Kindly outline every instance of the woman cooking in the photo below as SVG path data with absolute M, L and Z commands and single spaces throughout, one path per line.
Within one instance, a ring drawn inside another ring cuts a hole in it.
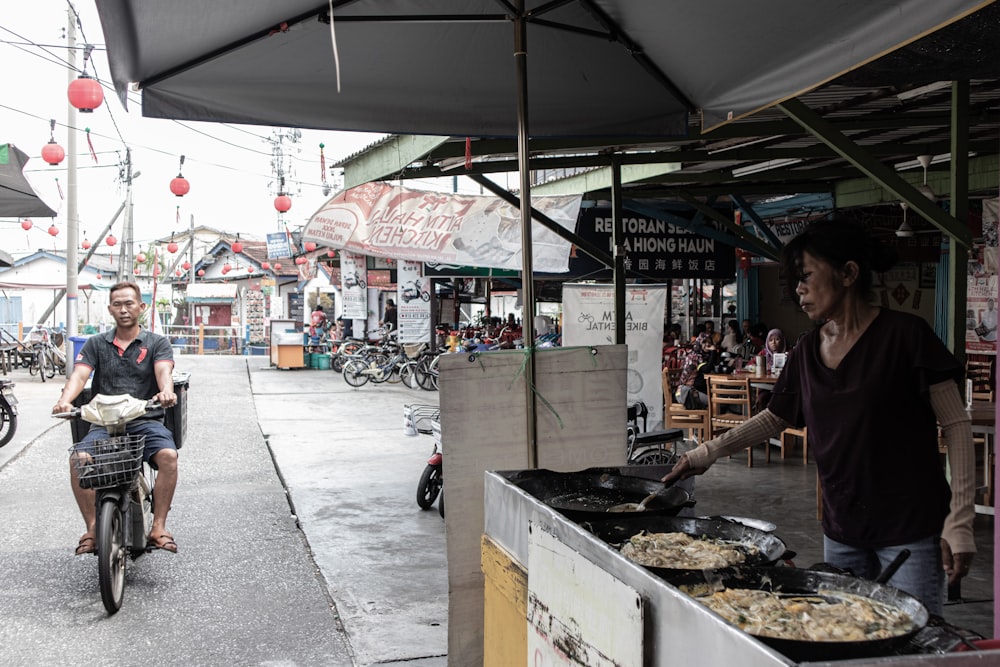
M 776 384 L 768 408 L 744 424 L 688 452 L 662 481 L 702 474 L 715 460 L 777 435 L 788 426 L 807 426 L 823 492 L 824 559 L 863 578 L 874 578 L 902 549 L 910 549 L 911 555 L 888 583 L 919 598 L 932 614 L 941 614 L 946 577 L 953 584 L 968 574 L 975 549 L 972 527 L 974 516 L 974 459 L 970 422 L 957 386 L 964 370 L 923 319 L 913 315 L 872 306 L 872 271 L 884 272 L 896 262 L 894 250 L 870 238 L 864 228 L 849 220 L 815 222 L 785 247 L 781 266 L 802 310 L 816 323 L 815 329 L 801 338 Z M 938 424 L 947 440 L 951 475 L 950 489 L 938 453 Z

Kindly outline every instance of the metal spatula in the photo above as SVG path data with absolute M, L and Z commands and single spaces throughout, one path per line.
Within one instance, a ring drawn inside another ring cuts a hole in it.
M 647 495 L 640 503 L 624 503 L 612 506 L 606 511 L 615 513 L 628 512 L 643 512 L 651 501 L 671 487 L 680 479 L 675 478 L 667 482 L 660 488 Z

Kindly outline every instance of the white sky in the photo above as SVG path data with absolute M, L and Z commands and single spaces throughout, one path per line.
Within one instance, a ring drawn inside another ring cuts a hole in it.
M 82 31 L 77 33 L 77 44 L 89 43 L 95 46 L 88 72 L 105 82 L 105 102 L 91 114 L 77 114 L 79 237 L 93 240 L 114 214 L 125 197 L 118 166 L 129 146 L 134 169 L 142 173 L 133 183 L 136 251 L 155 239 L 186 229 L 193 214 L 195 223 L 263 240 L 265 234 L 279 229 L 279 216 L 272 206 L 277 184 L 271 167 L 272 149 L 267 140 L 277 128 L 142 118 L 139 93 L 131 95 L 127 113 L 113 92 L 103 46 L 104 38 L 93 0 L 72 0 L 81 17 Z M 53 222 L 48 218 L 33 219 L 34 227 L 25 233 L 16 218 L 0 218 L 0 248 L 17 255 L 43 248 L 66 248 L 66 202 L 60 199 L 56 178 L 66 194 L 66 161 L 55 167 L 47 165 L 39 155 L 49 138 L 49 119 L 56 119 L 55 140 L 66 149 L 68 136 L 66 91 L 70 79 L 66 36 L 67 0 L 3 0 L 0 28 L 0 141 L 15 144 L 31 158 L 25 173 L 49 205 L 60 213 L 54 221 L 60 233 L 54 239 L 46 231 Z M 297 181 L 286 178 L 286 188 L 293 197 L 293 207 L 283 218 L 291 230 L 302 226 L 327 198 L 321 190 L 320 143 L 325 144 L 326 167 L 386 136 L 379 134 L 304 130 L 298 144 L 285 144 L 286 164 Z M 176 176 L 181 154 L 185 155 L 183 174 L 191 184 L 191 192 L 180 199 L 169 192 L 169 181 Z M 410 187 L 444 189 L 443 183 L 409 182 Z M 85 130 L 89 126 L 97 163 L 90 157 Z M 122 239 L 121 218 L 111 232 Z M 82 52 L 78 52 L 77 67 L 83 66 Z M 328 172 L 328 182 L 338 185 Z

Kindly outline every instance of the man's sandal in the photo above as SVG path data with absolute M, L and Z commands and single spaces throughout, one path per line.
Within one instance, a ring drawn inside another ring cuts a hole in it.
M 75 555 L 82 555 L 96 552 L 96 539 L 92 536 L 86 535 L 81 537 L 75 550 Z
M 147 547 L 154 549 L 161 549 L 173 553 L 177 553 L 178 547 L 172 535 L 166 533 L 156 536 L 150 536 L 147 543 Z

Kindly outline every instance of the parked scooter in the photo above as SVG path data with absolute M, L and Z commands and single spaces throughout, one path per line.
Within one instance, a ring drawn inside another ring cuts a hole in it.
M 6 445 L 13 437 L 16 431 L 17 425 L 17 407 L 18 401 L 13 392 L 14 382 L 9 380 L 0 379 L 0 447 Z
M 430 294 L 428 290 L 422 289 L 422 285 L 420 280 L 415 280 L 406 284 L 400 292 L 400 297 L 405 304 L 412 300 L 419 298 L 426 302 L 430 301 Z
M 429 510 L 437 499 L 440 516 L 444 517 L 443 482 L 443 450 L 441 445 L 440 412 L 438 406 L 413 404 L 415 405 L 404 405 L 404 435 L 413 436 L 419 434 L 433 434 L 434 447 L 419 480 L 416 497 L 418 506 L 423 510 Z

